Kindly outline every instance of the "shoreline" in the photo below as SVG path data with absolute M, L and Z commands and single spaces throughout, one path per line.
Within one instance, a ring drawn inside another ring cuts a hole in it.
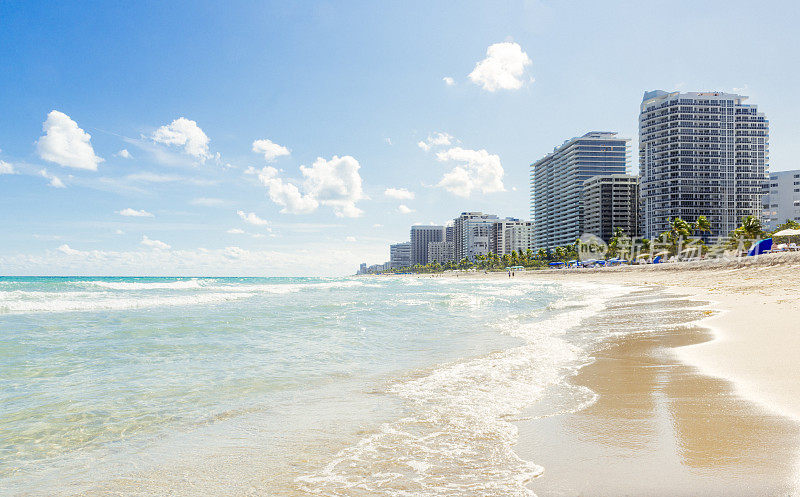
M 624 426 L 610 436 L 601 423 L 592 425 L 585 419 L 603 409 L 591 405 L 585 412 L 562 415 L 560 420 L 520 422 L 519 455 L 545 467 L 545 474 L 530 483 L 533 491 L 547 495 L 608 495 L 630 490 L 628 486 L 614 486 L 619 478 L 641 486 L 637 490 L 648 494 L 647 479 L 664 483 L 660 488 L 675 488 L 677 494 L 691 494 L 705 488 L 703 495 L 774 495 L 773 491 L 792 496 L 800 489 L 800 431 L 800 382 L 796 381 L 800 363 L 800 259 L 800 253 L 785 253 L 730 261 L 708 261 L 576 270 L 560 269 L 517 272 L 513 279 L 546 282 L 614 284 L 630 289 L 648 287 L 662 293 L 663 297 L 647 305 L 657 309 L 667 298 L 688 301 L 705 311 L 688 324 L 702 329 L 703 339 L 640 350 L 637 360 L 644 361 L 665 355 L 660 367 L 667 369 L 662 376 L 678 378 L 667 382 L 693 386 L 684 393 L 656 385 L 637 393 L 659 405 L 660 419 L 650 422 L 661 427 L 650 435 L 661 443 L 658 458 L 645 452 L 639 459 L 628 457 L 626 465 L 617 465 L 610 476 L 588 463 L 580 464 L 574 454 L 593 454 L 598 465 L 611 465 L 627 455 L 624 450 L 599 449 L 578 438 L 631 439 L 641 426 Z M 626 381 L 616 377 L 605 383 L 577 383 L 597 391 L 599 405 L 614 399 L 603 398 Z M 486 273 L 459 273 L 459 279 L 509 279 L 505 272 Z M 595 363 L 585 366 L 575 378 L 590 378 L 598 369 Z M 694 415 L 681 408 L 683 422 L 675 421 L 676 404 L 690 405 Z M 552 433 L 560 443 L 541 448 L 550 441 L 540 435 L 542 431 Z M 649 468 L 663 466 L 673 480 L 663 480 L 660 473 Z M 605 356 L 603 350 L 597 357 L 610 364 L 622 359 Z M 599 480 L 597 488 L 583 484 L 591 475 Z M 634 347 L 643 339 L 634 337 L 620 347 Z M 729 447 L 725 453 L 715 452 L 714 443 Z M 549 481 L 547 476 L 567 483 L 564 487 Z M 646 439 L 633 442 L 633 447 L 652 442 Z M 672 437 L 672 445 L 663 444 L 663 436 Z M 738 488 L 727 484 L 729 480 L 746 486 Z M 716 406 L 716 410 L 702 409 L 703 404 Z M 719 426 L 703 421 L 721 419 Z M 738 439 L 729 437 L 730 433 L 744 434 Z M 457 277 L 453 273 L 433 277 Z M 678 483 L 689 485 L 677 491 Z M 433 275 L 407 275 L 425 278 Z M 578 429 L 585 422 L 590 428 Z M 561 447 L 570 447 L 569 455 Z M 688 403 L 684 396 L 695 399 Z
M 708 375 L 732 382 L 739 394 L 774 412 L 800 422 L 800 384 L 796 377 L 800 364 L 800 333 L 794 331 L 800 328 L 800 253 L 781 253 L 737 260 L 718 260 L 592 269 L 555 269 L 520 271 L 514 277 L 547 281 L 565 281 L 619 284 L 625 286 L 654 285 L 672 293 L 711 303 L 717 314 L 702 319 L 702 325 L 713 331 L 713 339 L 699 344 L 676 348 L 674 353 L 688 364 Z M 405 275 L 401 277 L 456 277 L 472 279 L 495 278 L 508 279 L 505 272 L 446 274 L 431 275 Z

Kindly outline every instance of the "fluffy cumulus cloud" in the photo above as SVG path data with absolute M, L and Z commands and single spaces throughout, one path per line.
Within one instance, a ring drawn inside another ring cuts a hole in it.
M 455 85 L 455 81 L 452 77 L 446 76 L 448 77 L 443 77 L 443 79 L 444 83 L 448 86 L 452 86 Z
M 261 218 L 253 212 L 247 213 L 241 210 L 238 210 L 237 213 L 241 219 L 250 224 L 258 226 L 265 226 L 269 224 L 269 221 Z
M 117 156 L 125 159 L 129 159 L 133 156 L 130 153 L 127 149 L 122 149 L 115 155 Z
M 418 142 L 418 146 L 425 151 L 429 151 L 431 148 L 441 146 L 449 146 L 453 141 L 453 137 L 446 133 L 436 132 L 431 134 L 430 134 L 426 140 Z
M 456 162 L 460 163 L 444 175 L 437 185 L 458 196 L 468 197 L 475 191 L 486 193 L 499 192 L 505 190 L 502 180 L 504 172 L 498 155 L 490 154 L 485 150 L 473 150 L 456 147 L 437 153 L 437 160 L 444 162 Z
M 286 156 L 290 155 L 290 150 L 283 146 L 273 142 L 268 139 L 261 139 L 259 140 L 255 140 L 252 145 L 252 151 L 256 153 L 263 154 L 266 161 L 269 162 L 273 162 L 277 158 L 281 156 Z
M 512 42 L 495 43 L 487 48 L 486 58 L 478 62 L 475 68 L 468 76 L 471 81 L 486 90 L 492 92 L 499 90 L 515 90 L 521 88 L 525 82 L 523 78 L 526 66 L 530 65 L 532 62 L 528 55 L 523 51 L 519 44 Z
M 234 228 L 227 230 L 227 233 L 230 234 L 244 234 L 245 232 L 244 230 L 237 228 Z
M 151 136 L 152 140 L 158 143 L 183 147 L 185 153 L 204 161 L 210 157 L 209 146 L 210 141 L 208 137 L 198 125 L 195 121 L 180 117 L 168 125 L 161 126 Z
M 37 140 L 37 152 L 42 159 L 67 167 L 96 171 L 99 163 L 105 159 L 96 156 L 91 143 L 91 136 L 82 129 L 67 115 L 54 109 L 48 115 L 46 120 L 43 124 L 44 135 Z
M 404 188 L 388 188 L 384 191 L 384 195 L 390 198 L 401 200 L 410 200 L 415 198 L 415 194 L 412 192 Z
M 39 173 L 39 175 L 49 180 L 49 186 L 56 188 L 66 188 L 65 184 L 61 180 L 61 179 L 56 176 L 49 173 L 46 169 L 42 169 Z
M 0 160 L 0 175 L 7 174 L 15 174 L 15 170 L 12 164 L 9 163 L 4 161 Z
M 171 248 L 171 246 L 161 241 L 148 238 L 145 234 L 140 243 L 145 246 L 155 249 L 162 250 L 167 250 Z
M 404 214 L 408 214 L 414 212 L 414 210 L 403 204 L 400 204 L 397 209 L 400 213 Z
M 153 214 L 145 210 L 136 210 L 131 208 L 127 208 L 116 212 L 120 215 L 128 217 L 155 217 Z
M 299 187 L 294 183 L 280 178 L 277 169 L 267 166 L 257 173 L 260 182 L 266 186 L 271 200 L 282 207 L 281 213 L 304 214 L 314 212 L 321 205 L 329 207 L 340 217 L 358 217 L 364 212 L 355 205 L 358 201 L 366 198 L 363 192 L 362 181 L 359 172 L 360 166 L 357 160 L 350 156 L 339 157 L 335 156 L 329 160 L 319 157 L 310 167 L 300 166 L 303 179 Z

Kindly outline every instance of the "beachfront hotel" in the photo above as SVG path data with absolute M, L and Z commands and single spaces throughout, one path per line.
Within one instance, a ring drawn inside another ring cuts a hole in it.
M 800 221 L 800 170 L 770 172 L 769 180 L 764 187 L 762 221 L 765 230 L 772 231 L 787 220 Z
M 488 253 L 489 245 L 489 235 L 488 231 L 493 223 L 499 220 L 497 215 L 489 214 L 485 214 L 481 212 L 463 212 L 453 220 L 454 261 L 460 261 L 465 258 L 472 260 L 477 254 Z
M 595 131 L 566 141 L 552 152 L 531 165 L 530 188 L 530 212 L 534 227 L 534 238 L 533 245 L 537 248 L 552 248 L 571 244 L 584 233 L 582 205 L 583 183 L 592 176 L 623 174 L 627 174 L 627 150 L 629 146 L 629 139 L 619 137 L 616 132 L 605 132 Z
M 412 258 L 411 253 L 411 242 L 403 242 L 390 245 L 390 264 L 391 268 L 399 268 L 411 266 L 411 262 Z
M 508 218 L 497 221 L 493 226 L 490 241 L 490 251 L 498 256 L 509 255 L 513 252 L 524 253 L 534 249 L 533 240 L 533 233 L 534 229 L 532 221 L 522 221 L 518 219 L 511 218 Z
M 445 231 L 445 226 L 416 225 L 411 227 L 410 234 L 411 258 L 411 265 L 423 265 L 428 264 L 428 245 L 431 243 L 444 241 Z
M 584 226 L 584 232 L 595 235 L 608 243 L 615 229 L 620 228 L 625 235 L 634 238 L 639 237 L 639 178 L 635 175 L 604 175 L 591 177 L 584 182 L 582 197 L 582 203 Z
M 742 218 L 749 215 L 761 217 L 763 188 L 768 172 L 768 121 L 755 105 L 745 104 L 746 96 L 719 92 L 685 93 L 656 90 L 645 93 L 641 104 L 639 124 L 640 136 L 639 153 L 645 237 L 652 238 L 669 229 L 669 219 L 679 217 L 692 222 L 702 215 L 709 219 L 713 232 L 704 238 L 711 243 L 737 228 Z

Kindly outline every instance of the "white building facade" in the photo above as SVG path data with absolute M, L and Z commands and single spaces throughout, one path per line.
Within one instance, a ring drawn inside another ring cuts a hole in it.
M 510 254 L 515 251 L 524 254 L 529 250 L 534 251 L 534 234 L 533 223 L 530 221 L 523 221 L 511 218 L 507 218 L 494 223 L 490 249 L 491 252 L 499 256 Z
M 639 128 L 640 132 L 639 155 L 641 180 L 640 184 L 643 207 L 643 235 L 652 238 L 669 229 L 669 219 L 679 217 L 691 223 L 702 215 L 710 221 L 712 232 L 704 238 L 712 242 L 736 229 L 745 215 L 760 216 L 762 211 L 762 192 L 768 173 L 768 122 L 763 113 L 759 113 L 756 106 L 745 104 L 746 96 L 720 92 L 682 93 L 658 91 L 645 92 L 640 109 Z
M 390 264 L 391 268 L 400 268 L 409 267 L 412 265 L 411 260 L 411 242 L 404 242 L 390 245 Z
M 764 189 L 764 195 L 762 201 L 762 221 L 765 231 L 773 231 L 780 225 L 789 220 L 800 222 L 800 170 L 793 170 L 769 173 L 770 178 Z

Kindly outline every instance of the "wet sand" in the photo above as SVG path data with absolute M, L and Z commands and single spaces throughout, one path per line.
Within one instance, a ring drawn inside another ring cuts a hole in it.
M 730 381 L 706 376 L 677 358 L 675 348 L 706 342 L 713 337 L 707 328 L 678 326 L 614 339 L 594 354 L 596 361 L 581 370 L 572 382 L 592 389 L 599 396 L 597 402 L 582 411 L 520 422 L 520 442 L 516 450 L 520 456 L 544 466 L 545 472 L 530 485 L 538 496 L 678 495 L 707 496 L 779 496 L 795 495 L 798 472 L 798 449 L 800 445 L 800 425 L 736 394 Z

